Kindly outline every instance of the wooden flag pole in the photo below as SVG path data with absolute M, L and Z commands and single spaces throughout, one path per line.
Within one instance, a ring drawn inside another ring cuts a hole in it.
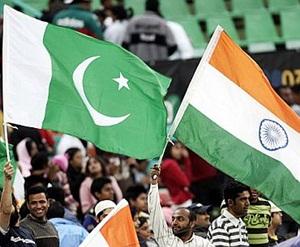
M 9 150 L 8 135 L 8 126 L 6 122 L 3 124 L 4 128 L 4 136 L 5 140 L 6 148 L 7 161 L 10 162 L 11 160 Z

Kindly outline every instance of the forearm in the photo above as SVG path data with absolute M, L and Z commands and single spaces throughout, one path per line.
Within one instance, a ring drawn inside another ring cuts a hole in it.
M 12 180 L 7 180 L 9 179 L 4 178 L 4 185 L 2 194 L 1 198 L 0 207 L 1 212 L 5 214 L 9 214 L 11 213 L 12 203 Z

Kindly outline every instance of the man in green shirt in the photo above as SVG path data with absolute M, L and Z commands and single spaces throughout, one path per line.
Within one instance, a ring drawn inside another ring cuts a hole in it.
M 58 26 L 68 27 L 85 34 L 96 38 L 101 39 L 102 37 L 102 30 L 101 25 L 96 15 L 90 11 L 91 9 L 91 0 L 73 0 L 68 8 L 61 11 L 56 14 L 53 19 L 53 24 L 60 25 Z

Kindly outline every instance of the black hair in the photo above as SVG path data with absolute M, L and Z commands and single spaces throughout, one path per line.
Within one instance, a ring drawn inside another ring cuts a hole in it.
M 137 227 L 139 228 L 143 226 L 143 225 L 149 221 L 149 218 L 145 217 L 139 217 L 136 219 Z
M 113 14 L 116 18 L 118 20 L 124 20 L 128 19 L 128 15 L 126 10 L 123 6 L 119 5 L 114 5 L 116 6 L 113 6 L 111 10 Z
M 94 159 L 99 162 L 102 169 L 102 176 L 106 176 L 107 175 L 106 172 L 106 167 L 105 167 L 107 164 L 107 162 L 103 159 L 102 158 L 97 156 L 98 157 L 90 157 L 87 162 L 86 165 L 85 170 L 85 174 L 86 176 L 90 176 L 91 175 L 89 171 L 89 167 L 91 163 L 91 160 Z
M 64 208 L 61 204 L 60 202 L 53 200 L 54 201 L 50 201 L 50 205 L 47 212 L 47 217 L 48 219 L 55 218 L 64 218 L 64 214 L 65 214 Z
M 145 10 L 156 12 L 159 12 L 159 0 L 146 0 L 145 5 Z
M 36 175 L 32 175 L 30 176 L 25 178 L 24 188 L 25 192 L 28 191 L 29 188 L 36 186 L 41 186 L 46 187 L 49 181 L 45 178 L 41 176 Z
M 32 186 L 34 187 L 30 187 L 26 192 L 26 193 L 25 197 L 27 202 L 29 202 L 29 200 L 28 200 L 30 195 L 34 195 L 36 194 L 43 193 L 45 194 L 47 199 L 48 199 L 47 191 L 46 191 L 45 187 L 41 186 Z
M 76 153 L 80 151 L 80 149 L 78 148 L 70 148 L 68 149 L 67 149 L 65 153 L 67 156 L 68 162 L 70 162 L 74 157 Z
M 91 192 L 94 197 L 97 198 L 96 195 L 97 192 L 100 193 L 102 189 L 106 184 L 111 183 L 112 183 L 111 179 L 107 177 L 101 177 L 99 178 L 95 178 L 97 179 L 93 180 L 91 187 Z
M 48 154 L 45 152 L 40 152 L 38 153 L 32 157 L 31 162 L 32 169 L 33 171 L 37 170 L 41 170 L 48 166 L 49 158 L 48 159 Z
M 228 200 L 230 199 L 234 201 L 238 196 L 239 198 L 239 194 L 245 191 L 248 191 L 250 194 L 250 188 L 247 186 L 236 181 L 231 181 L 225 186 L 224 193 L 224 198 L 227 208 L 228 206 Z
M 65 193 L 63 189 L 60 187 L 55 186 L 47 188 L 47 192 L 49 200 L 50 199 L 54 199 L 59 202 L 64 206 L 65 206 Z
M 143 185 L 139 184 L 136 185 L 135 185 L 128 187 L 128 189 L 126 190 L 124 198 L 128 201 L 132 200 L 136 200 L 137 198 L 138 197 L 143 193 L 147 194 L 147 191 Z
M 29 155 L 30 156 L 31 156 L 32 144 L 35 143 L 31 138 L 27 138 L 26 143 L 25 141 L 25 146 L 27 151 Z

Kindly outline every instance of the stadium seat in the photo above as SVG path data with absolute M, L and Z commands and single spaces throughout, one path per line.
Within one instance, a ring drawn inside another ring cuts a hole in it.
M 251 12 L 256 11 L 265 10 L 265 8 L 263 4 L 263 0 L 232 0 L 232 14 L 235 16 L 243 16 L 248 13 Z
M 134 11 L 134 15 L 139 15 L 144 13 L 145 11 L 145 0 L 126 0 L 124 1 L 125 3 L 125 8 L 127 8 L 131 7 Z
M 263 11 L 256 11 L 258 12 L 247 13 L 245 16 L 245 32 L 247 45 L 250 52 L 257 52 L 274 51 L 276 50 L 275 43 L 280 41 L 279 37 L 276 31 L 276 29 L 271 16 L 269 12 Z
M 229 15 L 229 13 L 226 8 L 223 0 L 196 0 L 195 3 L 196 8 L 196 12 L 197 16 L 201 19 L 206 19 L 208 16 L 220 14 L 223 15 Z
M 181 24 L 184 28 L 187 34 L 190 38 L 193 46 L 195 49 L 195 56 L 198 57 L 202 55 L 207 43 L 205 37 L 200 28 L 200 26 L 198 22 L 198 19 L 194 17 L 194 18 L 193 19 L 192 17 L 181 20 L 176 21 Z
M 160 9 L 164 18 L 175 21 L 179 18 L 184 18 L 190 16 L 187 5 L 185 2 L 186 1 L 178 0 L 160 0 Z
M 268 7 L 271 12 L 276 13 L 277 13 L 283 10 L 294 8 L 299 8 L 300 6 L 298 0 L 269 0 L 269 2 Z
M 208 36 L 212 36 L 211 35 L 214 31 L 217 25 L 219 25 L 223 27 L 225 31 L 229 34 L 234 41 L 238 43 L 241 43 L 236 29 L 232 20 L 229 16 L 225 16 L 219 15 L 218 16 L 214 16 L 208 17 L 206 21 L 207 25 L 207 32 Z
M 299 21 L 300 11 L 297 7 L 296 9 L 292 9 L 280 12 L 281 23 L 282 31 L 282 35 L 285 42 L 287 50 L 288 49 L 299 49 L 300 47 L 300 28 Z

